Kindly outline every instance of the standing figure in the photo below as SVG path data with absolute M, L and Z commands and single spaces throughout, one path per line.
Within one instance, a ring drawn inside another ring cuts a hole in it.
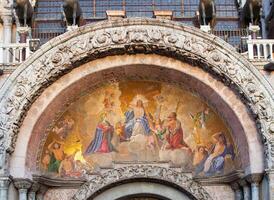
M 58 141 L 54 140 L 53 141 L 48 147 L 48 149 L 51 154 L 50 163 L 49 161 L 48 170 L 50 172 L 54 172 L 58 173 L 58 172 L 60 165 L 61 161 L 64 159 L 63 142 Z
M 171 150 L 184 148 L 190 150 L 190 149 L 183 139 L 183 131 L 181 126 L 181 122 L 177 119 L 177 115 L 176 112 L 172 112 L 168 117 L 167 132 L 168 130 L 167 136 L 166 134 L 166 139 L 168 143 L 166 147 L 166 149 L 171 149 Z
M 223 172 L 224 167 L 225 163 L 225 157 L 228 155 L 230 155 L 233 160 L 235 156 L 234 152 L 233 147 L 232 145 L 228 145 L 226 138 L 223 132 L 218 132 L 212 136 L 212 138 L 215 144 L 213 146 L 210 152 L 209 151 L 209 155 L 204 164 L 204 168 L 203 170 L 206 176 L 211 176 L 215 174 L 222 174 Z
M 99 122 L 96 128 L 95 135 L 94 139 L 91 142 L 88 146 L 85 152 L 86 155 L 89 154 L 97 152 L 104 153 L 108 153 L 114 151 L 115 151 L 115 149 L 111 142 L 113 135 L 114 131 L 114 127 L 108 122 L 106 118 L 106 114 L 103 114 L 101 122 Z
M 129 137 L 137 135 L 141 134 L 144 135 L 149 136 L 151 135 L 151 131 L 148 119 L 147 118 L 147 114 L 144 107 L 143 102 L 142 100 L 137 100 L 136 105 L 137 106 L 134 106 L 132 110 L 126 112 L 125 115 L 126 116 L 125 129 L 127 137 L 127 138 L 131 138 Z

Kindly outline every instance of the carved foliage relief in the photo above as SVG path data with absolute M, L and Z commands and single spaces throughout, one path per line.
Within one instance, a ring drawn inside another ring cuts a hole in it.
M 122 22 L 112 26 L 110 22 L 104 22 L 98 25 L 84 27 L 78 32 L 68 33 L 56 39 L 56 41 L 46 45 L 34 55 L 38 59 L 30 59 L 21 66 L 19 72 L 13 75 L 1 90 L 1 100 L 0 104 L 1 108 L 0 129 L 1 155 L 5 157 L 5 152 L 12 152 L 14 148 L 17 133 L 26 112 L 31 104 L 43 89 L 49 84 L 60 76 L 83 62 L 107 55 L 126 53 L 157 53 L 175 57 L 181 59 L 197 64 L 215 74 L 227 83 L 236 88 L 241 95 L 245 97 L 248 105 L 257 118 L 260 130 L 265 140 L 266 154 L 269 167 L 272 167 L 274 159 L 272 155 L 274 151 L 272 143 L 274 130 L 273 111 L 273 91 L 264 80 L 262 76 L 248 63 L 223 42 L 215 37 L 207 35 L 191 28 L 181 27 L 172 22 L 173 26 L 168 25 L 164 22 L 153 20 L 133 20 Z
M 201 186 L 201 185 L 194 181 L 190 178 L 184 174 L 171 168 L 170 169 L 162 167 L 151 165 L 141 165 L 135 164 L 137 165 L 131 166 L 123 167 L 104 172 L 100 175 L 94 176 L 77 191 L 73 198 L 75 200 L 83 200 L 87 199 L 96 192 L 108 185 L 117 182 L 125 180 L 131 180 L 135 178 L 139 178 L 156 179 L 166 181 L 175 184 L 189 193 L 199 200 L 210 200 L 212 199 L 208 193 Z

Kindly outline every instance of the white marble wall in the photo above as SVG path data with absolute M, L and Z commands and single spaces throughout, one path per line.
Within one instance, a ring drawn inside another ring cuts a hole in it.
M 228 185 L 220 185 L 216 186 L 204 186 L 204 188 L 211 196 L 214 200 L 230 200 L 234 199 L 234 192 L 230 186 Z

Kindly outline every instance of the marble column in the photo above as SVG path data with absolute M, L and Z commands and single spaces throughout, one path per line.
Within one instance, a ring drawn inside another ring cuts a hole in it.
M 29 36 L 30 28 L 26 26 L 27 27 L 17 27 L 17 31 L 20 38 L 19 42 L 22 43 L 27 43 L 27 40 Z M 24 61 L 27 57 L 28 56 L 27 53 L 27 49 L 22 49 L 20 52 L 19 58 L 20 56 L 21 58 L 21 60 Z
M 38 198 L 36 196 L 37 192 L 40 188 L 40 184 L 36 182 L 35 181 L 32 185 L 28 194 L 28 200 L 35 200 Z
M 1 16 L 1 17 L 3 21 L 3 43 L 5 44 L 9 44 L 11 43 L 12 31 L 12 15 L 5 15 Z M 3 56 L 2 61 L 5 63 L 9 62 L 9 54 L 8 49 L 5 49 L 3 52 Z
M 12 29 L 12 15 L 5 15 L 1 17 L 3 21 L 3 43 L 7 44 L 10 43 L 11 43 Z
M 270 199 L 274 199 L 274 170 L 267 170 L 266 173 L 268 185 L 268 198 Z
M 14 180 L 13 178 L 14 186 L 18 189 L 19 195 L 19 200 L 27 200 L 28 189 L 30 189 L 32 185 L 32 182 L 28 179 L 19 178 L 15 178 Z
M 1 176 L 0 179 L 0 199 L 3 200 L 8 200 L 8 191 L 11 180 L 10 177 L 5 176 Z
M 259 186 L 261 181 L 263 177 L 263 175 L 261 174 L 251 174 L 247 176 L 246 179 L 251 185 L 251 194 L 252 200 L 258 200 L 260 199 Z
M 250 187 L 249 183 L 245 180 L 243 179 L 239 181 L 240 184 L 243 189 L 243 199 L 246 200 L 251 200 Z
M 233 189 L 235 196 L 235 200 L 242 200 L 243 198 L 243 192 L 241 187 L 239 183 L 235 182 L 231 184 L 231 188 Z

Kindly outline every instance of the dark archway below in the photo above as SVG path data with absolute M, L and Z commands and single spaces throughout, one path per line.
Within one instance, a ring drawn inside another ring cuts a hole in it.
M 124 183 L 116 185 L 100 192 L 96 196 L 92 196 L 87 199 L 90 200 L 106 200 L 104 199 L 113 200 L 171 200 L 175 199 L 186 200 L 191 200 L 195 199 L 192 195 L 187 192 L 180 190 L 175 187 L 168 185 L 167 186 L 164 182 L 162 183 L 158 182 L 160 183 L 141 181 L 140 179 L 140 181 Z
M 168 198 L 155 195 L 147 194 L 139 194 L 135 195 L 132 195 L 126 196 L 115 200 L 171 200 L 169 199 Z

